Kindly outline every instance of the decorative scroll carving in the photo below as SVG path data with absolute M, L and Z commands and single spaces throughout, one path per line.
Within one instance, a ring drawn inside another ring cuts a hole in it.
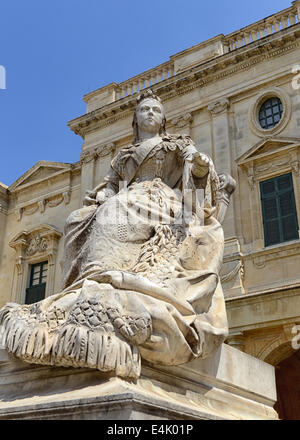
M 233 279 L 240 273 L 242 279 L 244 276 L 244 267 L 241 261 L 239 261 L 234 268 L 234 269 L 229 272 L 228 273 L 221 276 L 221 282 L 223 283 L 231 281 Z
M 64 202 L 66 206 L 70 201 L 71 192 L 69 190 L 59 194 L 41 199 L 27 206 L 26 205 L 16 209 L 17 220 L 20 221 L 23 215 L 31 215 L 35 214 L 38 210 L 42 214 L 45 212 L 46 208 L 51 208 L 59 206 L 59 205 Z
M 299 161 L 297 160 L 292 162 L 291 161 L 291 165 L 292 169 L 297 177 L 298 175 L 299 177 L 299 168 L 300 170 Z
M 38 252 L 42 252 L 46 251 L 48 246 L 47 239 L 45 238 L 40 238 L 42 237 L 38 234 L 33 238 L 31 239 L 26 252 L 26 255 L 30 256 Z
M 226 173 L 219 174 L 219 177 L 220 184 L 217 199 L 218 200 L 217 207 L 217 211 L 216 215 L 220 223 L 222 223 L 224 219 L 226 212 L 228 206 L 230 201 L 230 198 L 236 187 L 236 183 L 235 181 L 230 175 Z

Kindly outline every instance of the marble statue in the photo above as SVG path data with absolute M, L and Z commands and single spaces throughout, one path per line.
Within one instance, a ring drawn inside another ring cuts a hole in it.
M 165 132 L 166 120 L 163 105 L 158 97 L 150 89 L 139 95 L 133 121 L 134 140 L 131 145 L 120 150 L 112 161 L 110 170 L 102 183 L 87 194 L 82 208 L 70 214 L 65 227 L 65 250 L 63 262 L 62 291 L 32 305 L 6 304 L 0 311 L 2 345 L 11 353 L 25 361 L 38 364 L 92 368 L 124 378 L 137 379 L 141 370 L 141 359 L 156 365 L 177 365 L 212 355 L 226 338 L 228 330 L 224 299 L 219 274 L 223 258 L 224 238 L 221 224 L 235 183 L 229 175 L 217 175 L 212 160 L 206 155 L 198 152 L 190 137 L 186 135 L 172 135 Z

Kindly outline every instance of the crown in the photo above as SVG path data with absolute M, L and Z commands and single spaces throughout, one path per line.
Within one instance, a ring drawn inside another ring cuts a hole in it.
M 149 89 L 144 92 L 143 92 L 138 96 L 136 101 L 138 106 L 143 100 L 148 99 L 152 99 L 156 100 L 161 103 L 161 99 L 156 95 L 155 95 L 151 89 Z

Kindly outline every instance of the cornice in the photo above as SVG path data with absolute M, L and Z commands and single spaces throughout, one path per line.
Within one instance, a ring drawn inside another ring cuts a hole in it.
M 213 59 L 180 73 L 157 84 L 151 86 L 154 92 L 158 94 L 162 99 L 165 102 L 179 95 L 183 95 L 195 89 L 217 81 L 252 67 L 257 64 L 269 59 L 279 56 L 300 47 L 300 23 L 297 24 L 281 31 Z M 86 134 L 92 131 L 96 128 L 101 128 L 109 125 L 121 119 L 124 119 L 130 116 L 136 104 L 136 94 L 121 99 L 70 121 L 68 124 L 71 130 L 84 138 Z
M 258 302 L 262 302 L 262 296 L 264 301 L 282 300 L 282 296 L 284 291 L 284 297 L 300 296 L 300 284 L 292 284 L 292 285 L 273 287 L 275 288 L 258 290 L 256 292 L 246 293 L 240 296 L 226 298 L 226 307 L 235 308 L 239 308 L 240 306 L 253 305 Z

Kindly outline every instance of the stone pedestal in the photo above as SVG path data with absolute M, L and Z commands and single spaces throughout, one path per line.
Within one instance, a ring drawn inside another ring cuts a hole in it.
M 214 356 L 206 360 L 197 360 L 185 365 L 174 367 L 155 366 L 143 363 L 141 378 L 135 382 L 130 382 L 89 369 L 62 368 L 31 365 L 18 360 L 0 349 L 0 419 L 80 420 L 192 420 L 207 419 L 214 420 L 243 419 L 257 420 L 276 419 L 277 415 L 273 408 L 276 398 L 274 367 L 227 345 L 223 344 Z

